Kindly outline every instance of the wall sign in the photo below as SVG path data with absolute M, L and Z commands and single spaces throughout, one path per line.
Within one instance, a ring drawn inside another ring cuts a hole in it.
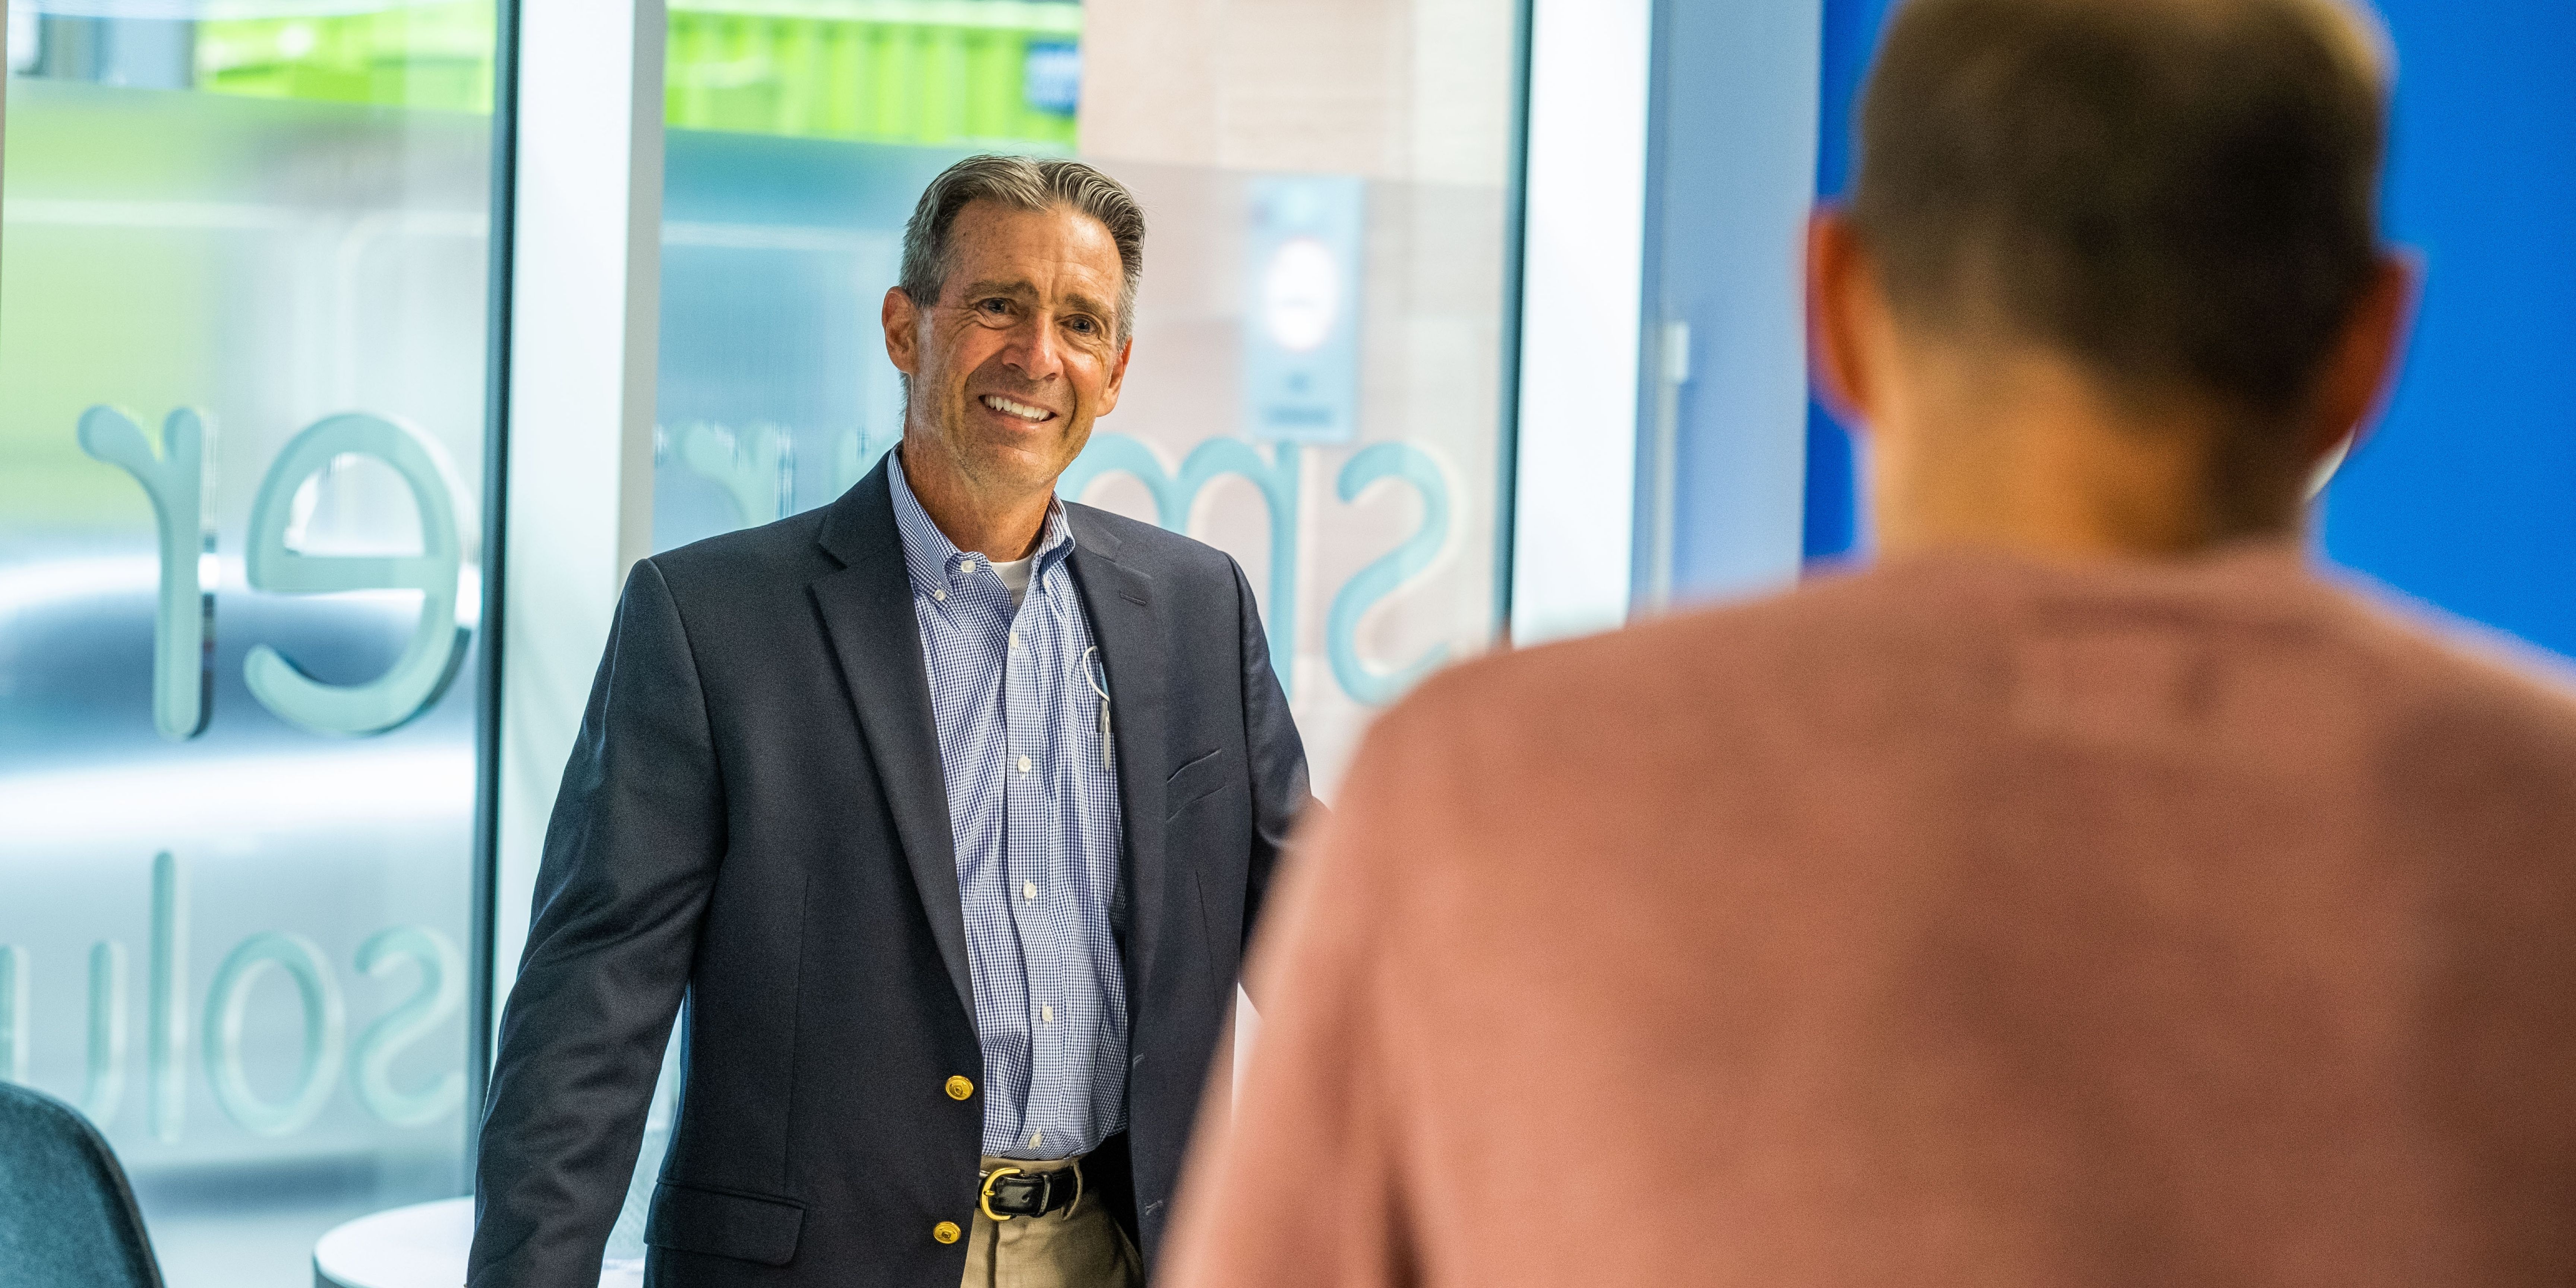
M 417 626 L 398 660 L 377 679 L 350 685 L 322 683 L 265 643 L 250 651 L 244 677 L 256 699 L 280 718 L 309 732 L 349 736 L 387 733 L 434 706 L 458 673 L 469 632 L 458 623 L 457 604 L 463 549 L 454 471 L 435 442 L 395 421 L 365 413 L 328 416 L 299 433 L 276 457 L 254 496 L 245 569 L 251 587 L 276 593 L 313 594 L 369 590 L 416 590 L 423 595 Z M 200 570 L 217 549 L 213 529 L 212 418 L 194 407 L 173 411 L 164 422 L 162 450 L 155 452 L 132 417 L 100 405 L 82 415 L 77 437 L 87 455 L 122 468 L 142 486 L 155 508 L 160 566 L 153 678 L 155 724 L 166 739 L 183 742 L 204 732 L 210 708 L 214 597 Z M 286 539 L 294 497 L 304 482 L 344 454 L 370 457 L 390 467 L 407 485 L 419 513 L 421 554 L 399 556 L 315 556 L 294 550 Z
M 1364 183 L 1354 175 L 1261 178 L 1250 183 L 1243 337 L 1243 424 L 1254 438 L 1302 443 L 1344 443 L 1355 437 L 1365 199 Z

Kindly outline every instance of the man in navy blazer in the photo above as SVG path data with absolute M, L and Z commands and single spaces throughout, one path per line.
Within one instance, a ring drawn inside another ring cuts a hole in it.
M 1052 496 L 1055 482 L 1115 402 L 1125 371 L 1144 220 L 1117 182 L 1071 161 L 978 156 L 935 179 L 906 229 L 902 283 L 884 301 L 888 353 L 907 382 L 902 446 L 828 508 L 652 557 L 632 571 L 549 827 L 527 949 L 506 1010 L 479 1151 L 473 1288 L 592 1284 L 634 1163 L 660 1056 L 685 997 L 685 1092 L 647 1227 L 648 1276 L 659 1285 L 1135 1285 L 1154 1255 L 1251 930 L 1285 837 L 1309 798 L 1305 763 L 1247 582 L 1230 558 L 1197 542 Z

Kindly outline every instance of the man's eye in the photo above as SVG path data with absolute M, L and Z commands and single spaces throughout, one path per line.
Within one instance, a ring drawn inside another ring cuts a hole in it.
M 1009 301 L 999 298 L 990 298 L 980 302 L 977 307 L 987 313 L 998 314 L 1009 311 Z
M 1073 330 L 1087 335 L 1096 329 L 1096 325 L 1091 318 L 1077 316 L 1068 320 L 1068 324 Z

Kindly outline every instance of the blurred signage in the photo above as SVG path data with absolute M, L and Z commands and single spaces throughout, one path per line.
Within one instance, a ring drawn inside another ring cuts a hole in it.
M 1250 187 L 1243 372 L 1244 425 L 1253 438 L 1304 443 L 1343 443 L 1355 437 L 1358 378 L 1358 332 L 1365 209 L 1364 183 L 1357 176 L 1296 176 L 1255 179 Z
M 218 1106 L 237 1125 L 259 1136 L 293 1136 L 315 1122 L 343 1080 L 366 1112 L 391 1125 L 416 1128 L 455 1113 L 465 1102 L 462 1071 L 448 1069 L 409 1090 L 399 1086 L 392 1070 L 403 1055 L 463 1010 L 468 972 L 463 954 L 449 937 L 426 925 L 401 925 L 371 935 L 355 952 L 355 973 L 384 982 L 410 971 L 416 979 L 412 992 L 351 1039 L 343 987 L 326 953 L 305 935 L 268 930 L 244 938 L 223 957 L 209 988 L 200 1023 L 190 1004 L 191 912 L 187 868 L 166 851 L 153 860 L 144 995 L 145 1112 L 150 1132 L 165 1143 L 181 1140 L 187 1108 L 192 1046 L 202 1053 L 203 1071 Z M 132 955 L 121 940 L 94 943 L 88 962 L 86 1059 L 78 1106 L 97 1125 L 113 1122 L 126 1098 Z M 299 1012 L 300 1048 L 290 1086 L 282 1097 L 255 1086 L 250 1065 L 257 1046 L 246 1019 L 256 985 L 272 971 L 291 983 Z M 0 1080 L 26 1084 L 31 1061 L 30 954 L 16 946 L 0 945 Z
M 454 471 L 435 442 L 394 421 L 362 412 L 329 416 L 299 433 L 276 457 L 255 494 L 245 566 L 250 587 L 272 593 L 323 594 L 362 591 L 413 591 L 423 595 L 414 631 L 398 660 L 377 678 L 357 684 L 322 683 L 266 643 L 250 650 L 244 680 L 257 701 L 285 721 L 312 733 L 348 736 L 378 734 L 399 727 L 434 705 L 457 675 L 469 632 L 458 623 L 458 594 L 464 554 Z M 214 599 L 205 574 L 217 551 L 212 525 L 211 418 L 191 407 L 169 414 L 157 452 L 133 419 L 112 407 L 96 406 L 82 416 L 77 437 L 86 454 L 125 470 L 147 494 L 155 512 L 160 562 L 153 681 L 155 723 L 164 737 L 180 742 L 203 734 L 210 714 Z M 369 457 L 392 469 L 410 491 L 420 522 L 418 555 L 315 555 L 295 548 L 289 537 L 295 500 L 304 483 L 342 457 Z
M 1078 45 L 1070 42 L 1033 42 L 1028 45 L 1023 64 L 1023 99 L 1032 110 L 1073 118 L 1078 112 L 1081 62 Z
M 1296 696 L 1292 661 L 1299 628 L 1299 525 L 1304 503 L 1306 454 L 1293 442 L 1275 443 L 1265 457 L 1258 448 L 1231 438 L 1198 443 L 1174 470 L 1145 441 L 1122 433 L 1099 433 L 1058 482 L 1059 495 L 1076 500 L 1103 474 L 1124 474 L 1142 484 L 1153 499 L 1158 525 L 1184 533 L 1200 493 L 1220 477 L 1234 476 L 1252 483 L 1262 493 L 1269 515 L 1269 592 L 1264 611 L 1270 660 L 1286 694 Z M 1378 484 L 1398 484 L 1413 489 L 1422 508 L 1419 525 L 1399 545 L 1357 571 L 1332 594 L 1327 612 L 1326 651 L 1334 679 L 1352 699 L 1369 706 L 1386 705 L 1448 659 L 1448 645 L 1439 643 L 1389 671 L 1364 663 L 1358 641 L 1360 621 L 1371 609 L 1432 566 L 1449 541 L 1454 526 L 1447 471 L 1423 445 L 1382 441 L 1356 451 L 1334 475 L 1334 494 L 1347 505 Z

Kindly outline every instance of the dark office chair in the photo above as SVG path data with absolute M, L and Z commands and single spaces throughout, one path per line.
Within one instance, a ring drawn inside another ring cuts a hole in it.
M 0 1282 L 46 1288 L 163 1288 L 163 1281 L 127 1180 L 110 1147 L 75 1109 L 30 1088 L 0 1082 Z

